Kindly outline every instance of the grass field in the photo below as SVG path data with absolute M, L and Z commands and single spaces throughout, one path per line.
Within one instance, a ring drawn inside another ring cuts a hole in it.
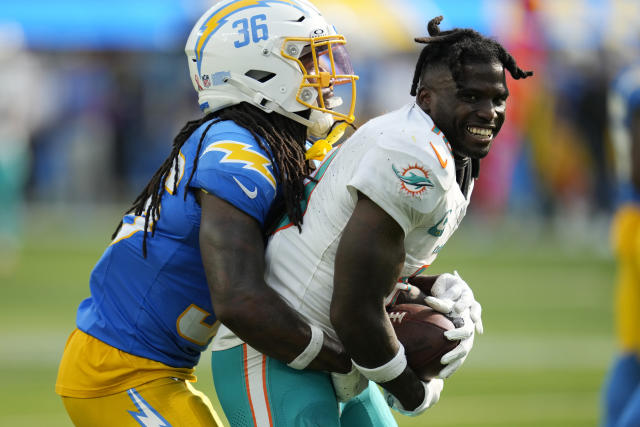
M 468 221 L 444 249 L 433 269 L 435 273 L 457 269 L 472 286 L 484 309 L 485 334 L 479 338 L 463 369 L 446 382 L 441 401 L 424 415 L 416 419 L 399 417 L 400 426 L 542 426 L 546 427 L 596 426 L 599 415 L 599 390 L 614 349 L 611 314 L 613 263 L 606 251 L 588 242 L 596 240 L 551 231 L 527 230 L 526 225 L 508 227 L 504 230 Z M 0 391 L 0 426 L 71 426 L 61 403 L 53 390 L 58 363 L 67 335 L 73 328 L 77 304 L 88 294 L 87 280 L 91 269 L 103 250 L 117 217 L 112 211 L 94 208 L 69 216 L 66 210 L 31 211 L 26 220 L 29 226 L 20 262 L 13 274 L 0 278 Z M 197 387 L 213 396 L 208 353 L 198 367 L 199 380 Z

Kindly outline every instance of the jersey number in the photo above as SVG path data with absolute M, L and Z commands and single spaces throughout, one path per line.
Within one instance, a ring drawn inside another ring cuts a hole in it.
M 244 18 L 234 22 L 232 26 L 234 29 L 238 29 L 238 34 L 243 38 L 234 42 L 234 46 L 237 48 L 243 47 L 247 45 L 252 41 L 256 43 L 261 40 L 268 40 L 268 28 L 266 24 L 259 24 L 257 20 L 266 21 L 266 16 L 262 14 L 251 16 L 250 21 Z
M 140 231 L 144 231 L 145 216 L 136 216 L 132 214 L 127 214 L 123 219 L 122 225 L 118 233 L 111 243 L 113 245 L 132 236 Z M 177 193 L 177 189 L 185 173 L 185 155 L 180 151 L 177 158 L 178 170 L 178 176 L 176 181 L 175 160 L 169 174 L 165 180 L 164 188 L 169 194 L 173 195 Z M 150 220 L 148 226 L 148 232 L 152 232 L 154 225 L 154 221 Z M 145 203 L 145 207 L 144 211 L 146 211 L 147 207 L 151 202 L 151 197 Z
M 176 324 L 178 334 L 183 338 L 198 345 L 202 346 L 207 345 L 210 340 L 215 334 L 217 329 L 218 323 L 209 324 L 204 321 L 212 314 L 192 303 L 178 318 Z

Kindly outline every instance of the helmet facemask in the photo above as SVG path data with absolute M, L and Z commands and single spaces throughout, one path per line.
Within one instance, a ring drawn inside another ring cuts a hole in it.
M 326 136 L 335 121 L 353 122 L 355 118 L 356 86 L 355 82 L 358 78 L 354 73 L 345 47 L 346 41 L 342 35 L 330 35 L 307 38 L 285 38 L 281 52 L 282 56 L 297 63 L 302 73 L 302 80 L 296 95 L 297 102 L 312 110 L 308 121 L 314 122 L 309 128 L 310 135 L 318 138 Z M 350 103 L 341 110 L 337 108 L 344 105 L 343 97 L 335 93 L 338 86 L 350 84 L 350 89 L 346 94 L 350 99 Z

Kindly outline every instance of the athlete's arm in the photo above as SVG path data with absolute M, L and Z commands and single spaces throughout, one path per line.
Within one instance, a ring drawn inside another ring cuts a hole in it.
M 398 223 L 381 208 L 360 193 L 359 198 L 354 211 L 343 233 L 337 250 L 335 266 L 334 288 L 331 306 L 331 321 L 340 339 L 354 361 L 359 365 L 366 368 L 375 368 L 387 364 L 398 352 L 398 342 L 384 307 L 384 300 L 395 284 L 403 266 L 405 254 L 404 241 L 404 232 Z M 424 401 L 425 389 L 418 377 L 407 367 L 398 377 L 381 385 L 399 399 L 405 409 L 414 409 Z
M 260 226 L 255 219 L 220 198 L 202 192 L 199 197 L 201 205 L 200 248 L 216 317 L 245 342 L 257 350 L 269 356 L 288 363 L 295 359 L 309 344 L 311 336 L 310 326 L 273 290 L 264 282 L 265 250 Z M 324 334 L 323 347 L 317 357 L 308 365 L 309 369 L 324 370 L 345 373 L 351 369 L 351 363 L 341 344 Z

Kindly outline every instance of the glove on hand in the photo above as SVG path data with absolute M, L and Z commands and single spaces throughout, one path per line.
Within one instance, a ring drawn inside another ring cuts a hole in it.
M 385 400 L 390 408 L 404 415 L 411 416 L 415 416 L 419 415 L 437 403 L 440 397 L 444 382 L 442 379 L 433 379 L 427 382 L 422 381 L 425 391 L 425 396 L 423 401 L 419 406 L 412 410 L 405 410 L 399 400 L 385 389 L 383 389 L 383 393 Z
M 445 336 L 450 340 L 461 340 L 460 344 L 441 358 L 441 363 L 447 366 L 441 370 L 438 376 L 442 378 L 448 378 L 463 364 L 473 345 L 475 333 L 483 334 L 483 327 L 481 316 L 481 305 L 475 300 L 472 290 L 455 270 L 454 274 L 445 273 L 439 276 L 434 283 L 431 290 L 432 296 L 425 297 L 425 303 L 434 309 L 445 314 L 453 319 L 456 329 L 445 332 Z
M 452 317 L 457 317 L 467 309 L 476 331 L 479 335 L 483 333 L 483 326 L 481 318 L 482 309 L 480 304 L 475 300 L 473 292 L 467 283 L 454 270 L 454 274 L 446 273 L 440 275 L 433 284 L 431 291 L 432 295 L 425 298 L 425 303 L 435 310 Z
M 361 374 L 359 370 L 354 367 L 348 374 L 331 373 L 331 377 L 336 396 L 339 402 L 346 402 L 360 394 L 367 388 L 369 381 Z
M 447 331 L 444 334 L 447 339 L 452 340 L 462 340 L 454 349 L 442 356 L 440 361 L 445 367 L 439 372 L 438 377 L 444 379 L 450 377 L 464 362 L 473 346 L 475 333 L 474 329 L 474 325 L 470 317 L 469 310 L 465 310 L 458 318 L 454 318 L 454 324 L 460 319 L 463 323 L 458 328 Z

